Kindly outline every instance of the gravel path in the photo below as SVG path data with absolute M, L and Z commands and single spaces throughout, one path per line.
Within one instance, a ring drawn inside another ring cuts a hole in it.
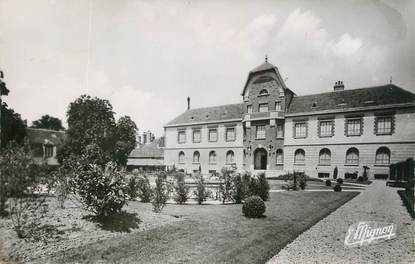
M 410 217 L 397 192 L 397 188 L 386 187 L 384 181 L 374 181 L 366 190 L 361 192 L 358 196 L 341 207 L 324 219 L 296 238 L 292 243 L 288 245 L 269 261 L 268 264 L 279 263 L 415 263 L 415 222 Z M 362 221 L 373 221 L 391 223 L 395 223 L 397 236 L 390 240 L 355 248 L 345 248 L 344 242 L 347 231 L 350 225 L 357 223 Z

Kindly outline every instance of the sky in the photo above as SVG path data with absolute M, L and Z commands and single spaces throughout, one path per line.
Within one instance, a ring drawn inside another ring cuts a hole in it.
M 163 125 L 187 109 L 186 97 L 190 95 L 192 108 L 243 102 L 241 92 L 250 70 L 263 63 L 266 54 L 270 63 L 277 66 L 288 87 L 298 95 L 332 91 L 335 80 L 343 80 L 346 89 L 386 84 L 390 82 L 415 93 L 415 1 L 324 0 L 256 1 L 195 1 L 156 0 L 152 1 L 101 0 L 0 0 L 0 66 L 11 94 L 2 99 L 29 123 L 47 114 L 63 119 L 65 125 L 68 105 L 83 93 L 110 100 L 117 118 L 128 114 L 142 131 L 150 129 L 158 136 L 163 135 Z

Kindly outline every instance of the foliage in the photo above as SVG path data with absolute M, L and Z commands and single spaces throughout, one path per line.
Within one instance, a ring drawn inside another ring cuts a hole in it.
M 242 207 L 242 211 L 245 216 L 248 217 L 253 218 L 257 218 L 262 217 L 266 209 L 266 207 L 264 201 L 258 196 L 251 196 L 246 199 Z
M 55 130 L 57 131 L 64 130 L 64 128 L 62 125 L 62 121 L 58 118 L 47 115 L 43 115 L 41 118 L 32 122 L 32 128 L 39 128 Z
M 138 178 L 138 196 L 141 200 L 141 202 L 146 203 L 150 202 L 152 197 L 152 193 L 151 186 L 149 180 L 146 176 L 142 176 Z
M 179 204 L 183 204 L 187 201 L 189 197 L 189 193 L 190 187 L 185 185 L 185 176 L 184 174 L 179 172 L 175 175 L 176 181 L 175 187 L 174 185 L 175 193 L 174 200 Z
M 343 184 L 343 179 L 342 178 L 338 178 L 337 181 L 338 184 Z
M 201 174 L 197 176 L 197 185 L 196 189 L 195 194 L 197 198 L 197 201 L 199 205 L 203 203 L 206 199 L 208 196 L 208 192 L 206 189 L 205 183 L 204 181 L 203 174 L 202 176 Z
M 160 213 L 164 207 L 169 198 L 170 189 L 166 180 L 166 178 L 161 175 L 158 175 L 156 179 L 156 185 L 154 189 L 153 190 L 153 197 L 152 199 L 153 211 L 157 213 Z
M 7 107 L 7 104 L 1 103 L 0 112 L 1 110 L 1 148 L 5 147 L 10 143 L 8 142 L 14 141 L 21 145 L 24 143 L 24 139 L 26 135 L 26 121 L 22 120 L 21 116 L 12 109 Z
M 128 179 L 128 184 L 127 193 L 130 199 L 134 199 L 138 197 L 139 190 L 139 186 L 137 177 L 134 175 Z
M 341 192 L 342 190 L 341 186 L 338 182 L 334 187 L 335 188 L 333 188 L 335 192 Z
M 50 185 L 49 188 L 53 188 L 55 191 L 55 196 L 58 201 L 58 206 L 63 209 L 65 200 L 67 199 L 72 190 L 71 187 L 71 182 L 73 179 L 73 173 L 74 169 L 73 169 L 76 165 L 76 161 L 73 157 L 69 157 L 62 162 L 62 164 L 56 172 L 54 172 L 54 180 L 53 185 Z
M 338 173 L 338 169 L 336 165 L 333 172 L 333 179 L 337 179 Z
M 299 186 L 301 190 L 304 190 L 305 189 L 307 185 L 306 181 L 307 180 L 303 177 L 299 179 Z
M 363 182 L 364 180 L 364 176 L 359 176 L 357 179 L 358 182 Z
M 269 193 L 270 187 L 267 179 L 266 178 L 265 173 L 261 173 L 259 174 L 258 174 L 256 179 L 254 180 L 258 182 L 257 183 L 256 185 L 257 191 L 253 194 L 259 196 L 263 201 L 267 201 L 269 198 Z
M 329 187 L 333 184 L 332 183 L 331 180 L 326 179 L 328 180 L 325 181 L 325 185 Z
M 364 170 L 362 178 L 363 178 L 362 181 L 367 181 L 368 179 L 368 175 L 367 170 L 370 168 L 367 166 L 363 166 Z
M 221 173 L 219 177 L 220 183 L 219 187 L 219 191 L 221 195 L 222 201 L 223 204 L 228 201 L 231 201 L 232 199 L 233 186 L 232 185 L 232 176 L 234 171 L 225 167 L 221 170 Z
M 232 196 L 233 200 L 238 204 L 242 203 L 242 200 L 245 199 L 245 186 L 243 181 L 243 177 L 238 172 L 232 179 L 232 188 L 233 186 Z
M 117 140 L 115 145 L 115 149 L 113 155 L 114 160 L 119 164 L 124 166 L 126 165 L 128 156 L 132 150 L 136 147 L 136 134 L 138 129 L 134 121 L 128 116 L 122 116 L 118 121 L 116 125 L 116 138 Z

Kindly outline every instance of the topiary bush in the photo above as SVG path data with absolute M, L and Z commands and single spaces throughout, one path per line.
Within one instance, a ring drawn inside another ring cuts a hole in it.
M 333 188 L 335 192 L 341 192 L 342 190 L 341 186 L 338 182 L 334 187 L 335 188 Z
M 331 180 L 326 180 L 325 183 L 326 186 L 330 187 L 332 184 Z
M 242 210 L 243 214 L 247 217 L 254 218 L 258 218 L 262 217 L 266 210 L 266 207 L 264 201 L 258 196 L 251 196 L 246 199 L 242 207 Z
M 342 178 L 338 178 L 337 181 L 338 184 L 343 184 L 343 179 Z

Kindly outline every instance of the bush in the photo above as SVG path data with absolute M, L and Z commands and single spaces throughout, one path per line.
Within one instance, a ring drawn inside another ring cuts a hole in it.
M 337 181 L 338 184 L 343 184 L 343 179 L 342 178 L 338 178 Z
M 129 178 L 128 183 L 127 193 L 130 199 L 134 199 L 138 197 L 139 190 L 138 181 L 137 177 L 134 175 Z
M 260 173 L 257 178 L 258 183 L 257 186 L 257 193 L 254 195 L 258 195 L 263 201 L 267 201 L 269 198 L 269 193 L 270 187 L 267 179 L 266 178 L 265 173 Z
M 196 198 L 197 196 L 197 201 L 199 205 L 203 203 L 206 199 L 208 197 L 208 193 L 206 189 L 205 182 L 204 184 L 204 179 L 202 175 L 198 175 L 197 178 L 197 187 L 195 192 Z
M 257 218 L 262 217 L 266 209 L 266 207 L 264 201 L 258 196 L 251 196 L 246 199 L 242 207 L 242 211 L 245 216 L 248 217 L 253 218 Z
M 185 176 L 184 174 L 179 172 L 175 175 L 176 179 L 176 185 L 174 186 L 175 192 L 174 201 L 175 199 L 176 203 L 181 204 L 185 203 L 188 200 L 189 196 L 189 191 L 190 187 L 185 185 Z
M 359 176 L 357 179 L 358 182 L 363 182 L 364 181 L 364 177 L 363 176 Z
M 232 176 L 233 170 L 231 170 L 227 168 L 223 168 L 219 177 L 220 182 L 219 189 L 221 196 L 223 205 L 226 201 L 228 201 L 232 200 L 232 190 L 233 192 L 232 183 Z
M 342 190 L 341 186 L 338 182 L 334 187 L 335 188 L 333 188 L 335 192 L 341 192 Z
M 166 203 L 169 198 L 169 194 L 170 190 L 169 189 L 168 184 L 164 176 L 161 174 L 162 175 L 157 175 L 155 188 L 153 190 L 153 200 L 152 198 L 153 211 L 157 213 L 160 213 L 164 207 Z
M 301 174 L 300 176 L 299 174 L 299 180 L 298 178 L 299 184 L 299 188 L 300 186 L 301 190 L 304 190 L 305 189 L 307 185 L 306 181 L 306 177 L 305 174 Z
M 150 202 L 151 201 L 152 193 L 151 186 L 149 180 L 146 176 L 143 176 L 138 178 L 138 196 L 141 200 L 141 202 L 146 203 Z
M 232 185 L 233 189 L 232 193 L 232 197 L 235 202 L 235 203 L 240 204 L 245 197 L 245 188 L 242 176 L 238 172 L 232 179 Z
M 332 184 L 331 180 L 326 180 L 325 183 L 326 186 L 330 187 Z

